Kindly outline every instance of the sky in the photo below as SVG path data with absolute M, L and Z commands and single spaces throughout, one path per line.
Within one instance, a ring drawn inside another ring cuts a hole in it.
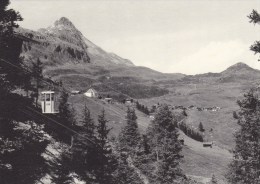
M 48 27 L 61 17 L 66 17 L 71 20 L 76 27 L 82 32 L 85 37 L 108 52 L 112 52 L 122 57 L 131 60 L 136 66 L 145 66 L 164 73 L 173 73 L 196 74 L 210 72 L 220 72 L 224 70 L 228 67 L 238 62 L 243 62 L 254 68 L 260 69 L 259 57 L 249 50 L 250 45 L 260 38 L 260 25 L 250 24 L 247 17 L 253 9 L 260 11 L 260 0 L 195 0 L 191 1 L 185 0 L 72 0 L 11 0 L 10 7 L 20 12 L 25 20 L 19 23 L 22 27 L 35 30 Z

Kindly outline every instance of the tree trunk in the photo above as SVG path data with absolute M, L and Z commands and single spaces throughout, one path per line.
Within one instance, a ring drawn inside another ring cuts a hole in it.
M 71 137 L 71 143 L 70 148 L 74 147 L 73 146 L 74 141 L 74 137 L 72 135 Z

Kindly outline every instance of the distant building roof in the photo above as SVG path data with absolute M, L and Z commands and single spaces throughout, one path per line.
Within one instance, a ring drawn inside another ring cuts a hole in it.
M 90 88 L 85 92 L 90 92 L 91 91 L 95 93 L 97 93 L 97 91 L 95 89 L 91 88 Z
M 112 98 L 110 98 L 106 97 L 105 100 L 112 100 Z
M 71 93 L 79 93 L 81 91 L 77 90 L 72 90 Z
M 41 94 L 44 94 L 55 93 L 54 91 L 42 91 Z

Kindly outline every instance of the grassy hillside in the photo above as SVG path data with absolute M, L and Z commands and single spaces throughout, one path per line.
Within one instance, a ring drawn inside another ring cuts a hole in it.
M 184 106 L 187 110 L 188 118 L 186 123 L 195 128 L 197 128 L 201 121 L 207 131 L 204 132 L 205 136 L 205 140 L 214 141 L 221 147 L 231 150 L 234 145 L 234 139 L 233 135 L 238 127 L 232 113 L 238 109 L 237 100 L 242 97 L 243 94 L 252 87 L 257 86 L 260 78 L 260 71 L 253 69 L 242 63 L 239 63 L 220 73 L 216 74 L 211 73 L 192 76 L 186 76 L 177 80 L 168 80 L 156 83 L 159 87 L 168 89 L 169 93 L 163 96 L 147 99 L 140 100 L 140 102 L 150 107 L 155 104 L 159 103 L 163 104 L 164 103 L 174 106 Z M 216 111 L 208 110 L 205 108 L 212 108 L 216 107 L 220 108 Z M 194 106 L 194 109 L 188 109 L 190 106 Z M 197 108 L 205 109 L 200 111 Z
M 203 147 L 202 143 L 196 141 L 186 136 L 181 132 L 180 133 L 180 137 L 184 138 L 184 144 L 185 144 L 183 149 L 184 161 L 182 164 L 182 167 L 187 174 L 193 176 L 201 176 L 207 178 L 211 178 L 212 174 L 216 175 L 219 180 L 225 181 L 224 176 L 227 170 L 228 163 L 231 161 L 232 156 L 230 152 L 215 145 L 214 144 L 212 148 L 207 148 Z
M 196 141 L 188 137 L 180 131 L 180 137 L 184 139 L 184 146 L 183 151 L 184 159 L 182 163 L 182 167 L 185 173 L 193 178 L 195 177 L 196 180 L 208 181 L 210 176 L 214 173 L 219 179 L 224 179 L 223 175 L 231 158 L 231 154 L 227 150 L 220 147 L 216 144 L 211 148 L 204 148 L 201 142 Z M 98 114 L 104 109 L 109 120 L 109 125 L 112 129 L 111 133 L 111 137 L 117 136 L 121 129 L 125 124 L 125 118 L 127 107 L 126 105 L 119 103 L 109 104 L 101 100 L 86 97 L 82 95 L 76 95 L 70 97 L 70 102 L 76 110 L 78 115 L 79 122 L 81 118 L 80 115 L 84 105 L 86 104 L 91 111 L 92 117 L 97 121 Z M 141 132 L 144 133 L 149 124 L 150 124 L 151 120 L 148 116 L 137 110 L 136 111 L 138 124 Z M 192 112 L 189 112 L 190 117 Z M 196 178 L 196 176 L 200 178 Z M 189 123 L 189 117 L 188 120 Z
M 234 139 L 233 135 L 238 127 L 232 113 L 238 109 L 236 102 L 250 87 L 259 85 L 260 71 L 251 68 L 243 63 L 239 63 L 230 67 L 226 70 L 220 73 L 209 73 L 197 75 L 170 74 L 166 74 L 155 71 L 145 67 L 134 66 L 130 61 L 110 53 L 106 52 L 86 39 L 67 19 L 63 18 L 56 22 L 54 26 L 38 31 L 33 31 L 20 29 L 21 33 L 36 40 L 38 43 L 25 43 L 22 48 L 25 61 L 29 65 L 39 57 L 44 64 L 44 76 L 55 81 L 62 81 L 64 87 L 69 90 L 75 90 L 86 91 L 90 86 L 95 88 L 98 92 L 104 96 L 109 95 L 116 100 L 113 104 L 109 104 L 104 101 L 96 99 L 92 99 L 79 95 L 71 96 L 70 101 L 78 115 L 78 120 L 82 119 L 80 115 L 84 105 L 86 104 L 90 110 L 93 118 L 97 120 L 98 115 L 104 108 L 109 121 L 109 125 L 112 129 L 111 136 L 117 136 L 124 124 L 127 106 L 118 102 L 123 98 L 130 97 L 137 99 L 142 104 L 151 108 L 155 104 L 161 104 L 165 103 L 171 105 L 174 110 L 178 105 L 186 109 L 187 116 L 185 123 L 197 130 L 200 122 L 202 123 L 205 129 L 204 136 L 204 140 L 209 141 L 214 141 L 214 148 L 203 148 L 202 144 L 187 137 L 180 132 L 185 142 L 183 151 L 184 159 L 182 166 L 185 172 L 189 175 L 206 182 L 213 173 L 220 179 L 224 179 L 223 175 L 231 158 L 230 150 L 234 147 Z M 151 120 L 148 116 L 136 110 L 138 118 L 138 123 L 141 133 L 145 131 Z
M 217 107 L 221 108 L 217 111 L 200 111 L 197 109 L 189 109 L 186 111 L 188 115 L 187 123 L 196 129 L 201 121 L 204 126 L 205 130 L 205 140 L 215 141 L 219 146 L 224 147 L 230 149 L 234 146 L 233 135 L 237 127 L 237 125 L 233 117 L 233 111 L 237 110 L 236 100 L 243 94 L 234 88 L 233 90 L 229 89 L 215 89 L 214 91 L 214 86 L 206 88 L 200 89 L 200 86 L 197 86 L 197 89 L 192 89 L 187 86 L 180 86 L 176 89 L 175 87 L 174 92 L 168 94 L 161 97 L 150 99 L 142 99 L 141 102 L 151 107 L 154 104 L 160 103 L 164 103 L 169 104 L 173 106 L 182 106 L 188 108 L 189 106 L 193 106 L 201 108 Z
M 76 95 L 70 97 L 70 102 L 71 104 L 75 109 L 78 115 L 77 117 L 80 122 L 81 118 L 82 110 L 85 104 L 86 104 L 89 109 L 91 112 L 92 117 L 97 123 L 97 120 L 98 116 L 103 109 L 105 110 L 108 121 L 109 119 L 109 124 L 110 128 L 112 128 L 111 136 L 117 136 L 124 125 L 126 120 L 125 119 L 127 108 L 127 106 L 123 104 L 116 102 L 112 104 L 99 99 L 89 98 L 83 95 Z M 140 128 L 141 132 L 145 131 L 147 126 L 150 122 L 150 120 L 148 116 L 137 110 L 136 109 L 136 113 L 138 117 L 138 124 Z
M 58 80 L 63 78 L 64 84 L 69 89 L 77 89 L 84 90 L 91 85 L 97 88 L 99 92 L 107 93 L 113 95 L 125 94 L 137 98 L 141 104 L 151 107 L 155 104 L 161 104 L 165 103 L 170 105 L 174 108 L 180 106 L 187 108 L 186 112 L 188 116 L 185 121 L 189 126 L 198 130 L 198 126 L 201 121 L 205 129 L 204 136 L 204 141 L 214 141 L 214 148 L 203 148 L 202 144 L 189 138 L 182 134 L 185 141 L 185 145 L 183 150 L 184 160 L 182 167 L 187 174 L 205 183 L 214 174 L 224 182 L 224 175 L 232 156 L 230 152 L 234 146 L 234 139 L 233 135 L 238 127 L 236 121 L 233 117 L 233 112 L 238 109 L 236 102 L 249 88 L 258 84 L 259 75 L 259 71 L 251 69 L 243 65 L 232 67 L 221 73 L 215 74 L 211 73 L 192 76 L 183 76 L 179 78 L 170 79 L 166 77 L 153 79 L 144 77 L 123 75 L 122 71 L 118 72 L 94 66 L 82 67 L 76 64 L 73 68 L 66 66 L 59 68 L 55 68 L 51 70 L 46 70 L 46 74 Z M 112 136 L 117 136 L 121 129 L 125 123 L 126 106 L 120 103 L 108 104 L 100 100 L 87 98 L 82 95 L 71 96 L 71 102 L 78 112 L 80 113 L 85 103 L 86 103 L 95 119 L 103 108 L 106 110 L 107 116 L 110 121 L 109 126 L 112 127 Z M 138 122 L 141 132 L 145 131 L 151 120 L 149 117 L 138 111 L 137 110 Z M 152 93 L 153 86 L 159 89 L 159 95 Z M 214 107 L 218 109 L 213 111 Z M 253 76 L 250 72 L 254 72 Z

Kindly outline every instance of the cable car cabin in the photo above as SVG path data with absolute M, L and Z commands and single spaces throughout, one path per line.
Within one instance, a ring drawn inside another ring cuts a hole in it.
M 55 92 L 53 91 L 44 91 L 42 92 L 41 93 L 41 101 L 42 113 L 48 113 L 50 114 L 57 113 L 59 112 L 55 111 Z

